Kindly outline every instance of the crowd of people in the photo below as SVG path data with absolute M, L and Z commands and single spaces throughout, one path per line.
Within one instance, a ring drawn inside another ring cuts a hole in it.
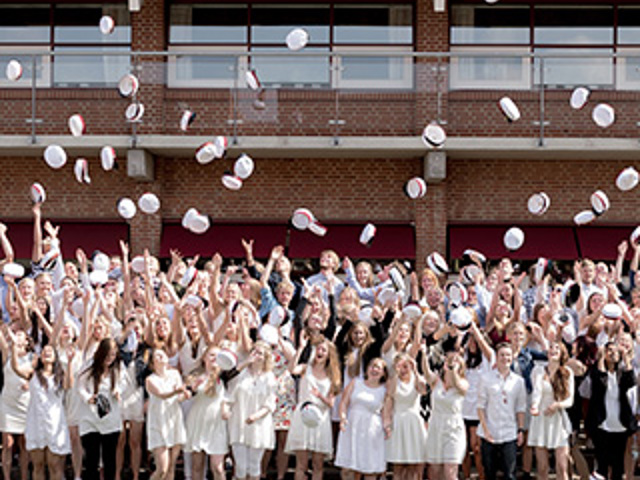
M 120 242 L 120 256 L 77 250 L 75 259 L 63 259 L 58 227 L 41 220 L 41 204 L 35 204 L 32 266 L 26 271 L 15 263 L 10 231 L 0 223 L 0 245 L 4 253 L 0 291 L 3 321 L 0 326 L 3 384 L 0 405 L 3 474 L 8 479 L 17 458 L 22 480 L 27 480 L 31 467 L 34 479 L 63 479 L 68 456 L 74 478 L 120 480 L 126 467 L 137 480 L 145 453 L 154 480 L 173 480 L 179 461 L 188 480 L 221 479 L 265 479 L 272 460 L 277 480 L 285 479 L 291 456 L 295 456 L 295 479 L 321 479 L 327 461 L 342 469 L 343 478 L 384 478 L 389 469 L 398 480 L 470 478 L 472 470 L 482 479 L 527 477 L 547 478 L 551 470 L 562 480 L 577 472 L 582 478 L 632 478 L 636 467 L 635 436 L 639 406 L 637 375 L 640 364 L 640 292 L 638 272 L 640 246 L 634 244 L 628 276 L 624 274 L 629 243 L 622 241 L 615 266 L 579 259 L 568 276 L 543 258 L 520 274 L 507 257 L 491 265 L 480 252 L 468 250 L 454 276 L 442 263 L 416 272 L 403 262 L 391 262 L 378 270 L 369 262 L 338 258 L 339 245 L 320 253 L 318 272 L 305 278 L 296 277 L 282 246 L 274 246 L 264 265 L 253 258 L 253 240 L 242 241 L 246 257 L 241 267 L 230 265 L 218 254 L 206 261 L 197 257 L 186 260 L 173 250 L 166 272 L 148 251 L 131 259 L 127 242 Z M 591 467 L 582 454 L 583 432 L 595 448 L 595 465 Z

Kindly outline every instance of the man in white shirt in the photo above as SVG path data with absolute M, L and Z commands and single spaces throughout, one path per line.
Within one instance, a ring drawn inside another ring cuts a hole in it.
M 522 446 L 525 419 L 526 401 L 526 390 L 524 381 L 522 377 L 511 371 L 511 365 L 513 361 L 513 353 L 511 345 L 507 343 L 499 344 L 496 350 L 496 364 L 492 370 L 482 375 L 479 387 L 477 408 L 480 424 L 478 428 L 478 434 L 482 440 L 481 449 L 482 460 L 485 472 L 485 478 L 491 479 L 496 477 L 500 457 L 505 480 L 516 480 L 516 459 L 517 447 Z

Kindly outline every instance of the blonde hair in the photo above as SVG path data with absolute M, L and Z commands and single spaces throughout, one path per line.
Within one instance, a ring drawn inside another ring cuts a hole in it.
M 263 370 L 265 372 L 269 372 L 273 370 L 274 364 L 272 348 L 269 344 L 261 340 L 254 342 L 252 350 L 253 351 L 259 348 L 263 350 L 265 355 L 264 359 Z
M 346 357 L 345 364 L 347 367 L 348 374 L 352 377 L 356 377 L 360 372 L 362 365 L 362 357 L 364 353 L 371 344 L 373 344 L 374 340 L 368 327 L 362 322 L 355 322 L 353 325 L 348 335 L 349 352 Z M 365 333 L 365 339 L 362 345 L 357 352 L 353 350 L 353 346 L 351 338 L 352 333 L 357 328 L 362 328 Z
M 340 264 L 340 260 L 338 255 L 337 254 L 334 250 L 328 249 L 329 250 L 324 250 L 321 252 L 321 256 L 326 254 L 327 255 L 331 257 L 332 261 L 333 264 L 332 269 L 334 272 L 338 270 Z
M 424 268 L 421 275 L 421 284 L 423 283 L 425 278 L 430 278 L 436 286 L 439 286 L 439 283 L 437 275 L 429 268 Z

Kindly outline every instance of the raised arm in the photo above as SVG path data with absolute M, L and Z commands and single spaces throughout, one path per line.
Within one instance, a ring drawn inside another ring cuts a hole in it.
M 470 330 L 477 344 L 485 358 L 491 363 L 494 359 L 495 354 L 493 350 L 482 333 L 477 325 L 473 321 L 471 324 Z
M 131 279 L 129 257 L 129 247 L 127 243 L 121 239 L 119 243 L 122 257 L 122 268 L 124 288 L 123 295 L 124 307 L 126 311 L 130 311 L 134 309 L 133 299 L 131 293 Z
M 422 324 L 424 320 L 424 316 L 419 316 L 421 317 L 416 318 L 413 324 L 413 336 L 411 344 L 408 350 L 408 354 L 415 360 L 419 351 L 422 337 Z
M 295 355 L 291 355 L 287 352 L 285 355 L 289 365 L 289 370 L 291 374 L 297 376 L 302 375 L 305 371 L 307 367 L 307 362 L 300 362 L 301 357 L 308 343 L 308 338 L 306 334 L 302 333 L 300 337 L 299 345 Z
M 10 349 L 11 333 L 8 327 L 8 325 L 3 322 L 0 322 L 0 351 L 2 354 L 2 358 L 3 364 L 7 361 L 9 357 Z
M 227 306 L 224 310 L 224 318 L 222 324 L 214 333 L 213 340 L 213 344 L 219 346 L 224 338 L 228 327 L 231 320 L 232 313 L 231 312 L 231 307 Z
M 182 256 L 180 252 L 175 249 L 171 249 L 170 252 L 171 259 L 171 263 L 169 269 L 167 273 L 167 278 L 170 283 L 177 281 L 176 275 L 180 266 L 182 263 Z
M 82 326 L 79 341 L 79 345 L 82 350 L 85 351 L 88 345 L 91 331 L 95 317 L 97 308 L 97 302 L 94 301 L 91 305 L 91 292 L 86 289 L 83 293 L 83 302 L 84 310 Z
M 253 346 L 253 341 L 250 334 L 250 328 L 247 319 L 244 315 L 239 315 L 238 325 L 239 331 L 238 333 L 239 337 L 239 343 L 244 352 L 248 353 L 252 350 Z M 252 303 L 247 300 L 243 299 L 239 301 L 245 308 L 249 309 L 254 318 L 258 318 L 258 313 Z
M 21 366 L 18 360 L 17 347 L 15 340 L 11 347 L 12 351 L 11 358 L 11 366 L 15 373 L 21 378 L 25 380 L 29 380 L 33 373 L 33 367 L 30 362 L 25 362 Z
M 274 267 L 276 261 L 282 256 L 284 251 L 284 246 L 278 245 L 273 248 L 269 259 L 261 276 L 260 281 L 262 288 L 267 288 L 269 279 Z
M 249 269 L 255 266 L 255 260 L 253 254 L 253 246 L 255 240 L 251 239 L 247 241 L 245 239 L 241 239 L 243 250 L 244 248 L 245 254 L 246 264 Z
M 433 372 L 430 366 L 429 360 L 429 356 L 426 344 L 421 344 L 422 356 L 422 368 L 426 382 L 433 388 L 438 378 L 437 373 Z
M 33 246 L 32 253 L 32 260 L 34 263 L 38 263 L 42 257 L 43 253 L 42 235 L 41 218 L 41 203 L 37 203 L 33 206 L 32 210 L 34 218 Z
M 622 280 L 622 276 L 624 261 L 626 254 L 628 250 L 628 244 L 626 240 L 623 240 L 618 246 L 618 253 L 615 266 L 616 275 L 614 279 L 614 283 L 620 283 Z
M 8 238 L 7 233 L 8 227 L 4 224 L 0 222 L 0 247 L 2 248 L 4 255 L 4 260 L 8 262 L 14 262 L 14 251 L 11 243 Z
M 212 266 L 209 294 L 210 298 L 210 303 L 209 307 L 212 318 L 216 318 L 224 306 L 224 302 L 220 295 L 220 274 L 222 262 L 221 254 L 217 253 L 213 255 L 211 262 Z

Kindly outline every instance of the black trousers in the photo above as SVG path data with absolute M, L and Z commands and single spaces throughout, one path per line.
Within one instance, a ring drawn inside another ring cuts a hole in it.
M 88 433 L 80 437 L 81 439 L 84 452 L 84 471 L 83 478 L 86 480 L 95 480 L 100 478 L 99 471 L 99 467 L 100 453 L 102 456 L 102 460 L 104 471 L 104 480 L 114 480 L 116 471 L 116 450 L 120 431 L 103 435 L 97 432 Z
M 496 479 L 498 469 L 502 470 L 505 480 L 516 480 L 516 466 L 517 444 L 516 440 L 502 443 L 491 443 L 482 438 L 481 445 L 481 451 L 482 461 L 485 472 L 486 479 Z
M 597 465 L 596 471 L 605 478 L 609 478 L 613 480 L 622 480 L 624 471 L 624 458 L 629 432 L 611 432 L 598 428 L 593 438 Z M 609 468 L 611 468 L 611 476 L 609 476 Z

